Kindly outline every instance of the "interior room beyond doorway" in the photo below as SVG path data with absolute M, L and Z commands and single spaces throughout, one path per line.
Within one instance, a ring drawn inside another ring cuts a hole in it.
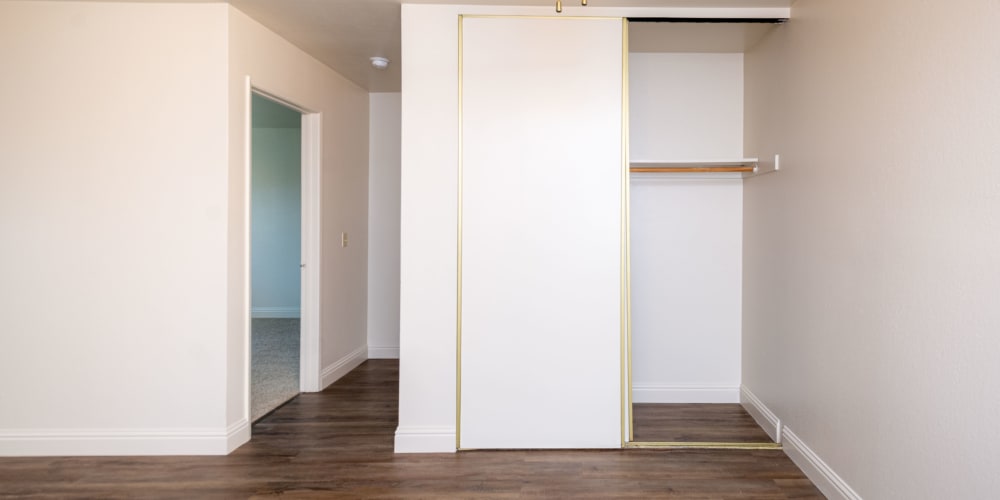
M 299 112 L 254 93 L 252 99 L 251 246 L 251 421 L 255 421 L 299 394 L 300 389 L 301 313 L 301 252 L 302 117 Z

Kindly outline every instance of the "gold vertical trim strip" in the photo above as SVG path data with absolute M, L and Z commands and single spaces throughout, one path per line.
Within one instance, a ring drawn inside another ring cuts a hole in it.
M 463 15 L 458 15 L 458 125 L 457 218 L 457 277 L 456 326 L 456 449 L 461 449 L 461 430 L 462 364 L 462 268 L 463 256 L 462 252 L 463 234 L 463 140 L 463 59 Z
M 630 328 L 629 305 L 628 246 L 629 235 L 628 220 L 628 212 L 629 198 L 628 194 L 629 176 L 628 149 L 628 123 L 629 119 L 628 96 L 628 18 L 622 18 L 622 93 L 621 156 L 622 160 L 621 215 L 621 308 L 620 313 L 621 329 L 620 333 L 621 379 L 621 404 L 621 443 L 623 448 L 631 438 L 631 406 L 630 357 L 627 333 Z M 629 436 L 627 440 L 626 433 L 626 426 Z
M 628 442 L 634 441 L 634 417 L 632 409 L 633 401 L 632 362 L 632 319 L 631 296 L 631 264 L 630 197 L 630 110 L 629 77 L 628 18 L 623 18 L 623 73 L 624 77 L 623 88 L 623 107 L 624 118 L 623 122 L 625 186 L 625 273 L 626 287 L 625 291 L 626 299 L 626 341 L 627 373 L 626 382 L 628 415 L 629 419 L 628 431 Z

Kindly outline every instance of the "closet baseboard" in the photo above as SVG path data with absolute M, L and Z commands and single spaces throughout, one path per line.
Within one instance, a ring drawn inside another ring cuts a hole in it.
M 665 385 L 642 385 L 638 384 L 633 386 L 632 399 L 633 403 L 740 403 L 740 387 L 716 386 L 687 386 Z

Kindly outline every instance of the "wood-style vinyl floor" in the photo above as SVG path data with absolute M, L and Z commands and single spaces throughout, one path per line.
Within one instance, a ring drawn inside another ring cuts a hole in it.
M 740 443 L 773 443 L 773 441 L 740 404 L 633 404 L 634 427 L 633 436 L 635 441 L 654 442 L 717 442 Z
M 387 360 L 370 360 L 321 393 L 303 394 L 260 421 L 253 429 L 253 440 L 228 456 L 211 457 L 126 457 L 0 458 L 0 497 L 55 498 L 261 498 L 277 496 L 296 498 L 621 498 L 756 499 L 823 498 L 782 451 L 711 450 L 487 451 L 424 455 L 394 455 L 393 438 L 397 415 L 398 362 Z

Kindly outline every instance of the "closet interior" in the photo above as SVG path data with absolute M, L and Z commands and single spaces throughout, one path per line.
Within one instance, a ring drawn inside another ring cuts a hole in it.
M 628 26 L 630 299 L 631 317 L 628 366 L 630 417 L 628 444 L 634 447 L 774 447 L 776 443 L 741 406 L 742 243 L 743 182 L 747 179 L 778 170 L 778 158 L 762 159 L 744 150 L 743 54 L 783 20 L 713 20 L 631 19 Z

